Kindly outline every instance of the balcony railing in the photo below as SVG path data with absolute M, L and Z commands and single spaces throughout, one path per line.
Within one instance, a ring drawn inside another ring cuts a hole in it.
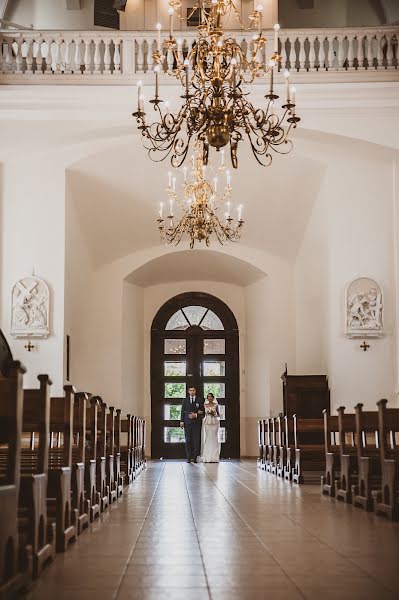
M 64 83 L 129 84 L 133 77 L 144 78 L 152 72 L 154 66 L 153 53 L 157 48 L 156 39 L 157 32 L 71 31 L 0 31 L 0 84 Z M 282 57 L 280 70 L 287 68 L 305 80 L 317 79 L 350 81 L 355 80 L 399 80 L 398 48 L 399 26 L 392 27 L 362 28 L 284 30 L 280 31 L 279 46 Z M 245 53 L 251 53 L 252 35 L 242 31 L 228 32 L 239 42 Z M 181 36 L 181 53 L 183 57 L 195 39 L 195 32 L 184 32 Z M 272 52 L 269 41 L 264 52 L 258 59 L 264 65 Z M 171 52 L 165 56 L 165 69 L 173 64 L 173 57 Z M 269 40 L 273 40 L 273 32 L 265 32 Z

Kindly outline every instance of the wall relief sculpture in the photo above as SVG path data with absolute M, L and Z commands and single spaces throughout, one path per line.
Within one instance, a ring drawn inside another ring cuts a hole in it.
M 349 337 L 381 337 L 383 334 L 383 298 L 382 291 L 379 285 L 372 279 L 363 277 L 355 280 L 350 283 L 346 290 L 346 335 Z
M 49 289 L 46 283 L 42 280 L 34 276 L 28 276 L 17 281 L 12 290 L 11 331 L 11 335 L 18 338 L 46 338 L 49 334 Z

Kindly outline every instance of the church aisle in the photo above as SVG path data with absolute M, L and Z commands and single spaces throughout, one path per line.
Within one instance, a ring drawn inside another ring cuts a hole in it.
M 290 600 L 305 598 L 381 600 L 397 598 L 399 594 L 399 526 L 378 518 L 378 528 L 375 516 L 320 496 L 319 486 L 295 486 L 257 470 L 255 460 L 206 465 L 171 462 L 151 462 L 122 500 L 102 517 L 103 522 L 84 534 L 65 556 L 60 555 L 28 595 L 29 600 L 136 600 L 222 599 L 245 600 L 268 598 Z

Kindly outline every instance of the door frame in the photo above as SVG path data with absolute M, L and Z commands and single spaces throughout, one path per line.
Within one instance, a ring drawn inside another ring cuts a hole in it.
M 226 411 L 228 424 L 226 442 L 222 444 L 221 458 L 240 458 L 240 405 L 239 350 L 239 332 L 236 319 L 230 308 L 219 298 L 203 292 L 186 292 L 171 298 L 158 311 L 153 321 L 151 329 L 151 360 L 150 364 L 151 374 L 151 448 L 152 458 L 160 458 L 165 456 L 165 446 L 162 436 L 164 426 L 176 426 L 175 422 L 164 421 L 164 406 L 167 402 L 163 395 L 163 387 L 164 377 L 160 372 L 160 367 L 168 356 L 172 362 L 174 357 L 183 359 L 183 355 L 164 355 L 164 339 L 195 337 L 205 339 L 226 339 L 225 355 L 205 355 L 211 360 L 225 360 L 227 369 L 224 379 L 226 386 Z M 166 325 L 171 316 L 180 309 L 192 305 L 202 306 L 211 309 L 221 320 L 225 330 L 203 330 L 194 325 L 186 330 L 165 330 Z M 176 444 L 168 445 L 168 458 L 184 458 L 184 444 Z M 194 377 L 192 384 L 198 388 L 198 393 L 203 393 Z

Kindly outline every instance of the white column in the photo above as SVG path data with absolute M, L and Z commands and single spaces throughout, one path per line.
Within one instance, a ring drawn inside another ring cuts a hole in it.
M 372 46 L 373 40 L 374 39 L 371 33 L 367 33 L 367 68 L 369 69 L 373 68 L 373 55 L 373 50 Z
M 364 52 L 364 38 L 362 34 L 357 35 L 357 43 L 358 41 L 357 48 L 357 53 L 358 69 L 363 69 L 364 67 L 364 61 L 365 57 Z
M 32 74 L 33 70 L 33 46 L 34 42 L 33 38 L 27 38 L 29 39 L 25 39 L 26 45 L 27 43 L 26 64 L 26 73 L 31 74 Z
M 100 46 L 101 40 L 97 36 L 94 40 L 95 49 L 94 54 L 94 74 L 101 74 L 101 61 Z
M 315 43 L 317 36 L 313 35 L 309 35 L 308 38 L 310 46 L 309 53 L 309 70 L 314 71 L 315 69 L 316 54 L 315 53 Z
M 110 74 L 111 72 L 110 68 L 111 62 L 110 46 L 111 40 L 106 38 L 104 41 L 105 46 L 104 55 L 104 69 L 103 73 L 106 74 Z
M 120 73 L 121 69 L 120 64 L 120 39 L 116 39 L 118 40 L 114 40 L 114 73 Z M 125 68 L 125 63 L 123 66 L 124 70 Z M 123 47 L 125 44 L 124 42 Z
M 19 74 L 23 73 L 22 72 L 22 54 L 21 50 L 22 42 L 23 42 L 22 38 L 18 38 L 15 40 L 16 44 L 16 57 L 15 55 L 16 68 L 15 72 Z
M 143 40 L 144 39 L 140 38 L 136 40 L 137 46 L 137 69 L 138 73 L 143 71 L 144 63 L 143 42 Z
M 84 71 L 84 75 L 91 75 L 91 45 L 92 41 L 91 38 L 84 40 L 85 47 L 84 58 L 84 63 L 85 67 Z
M 77 38 L 75 38 L 75 46 L 74 61 L 73 72 L 76 76 L 81 74 L 81 39 Z
M 71 74 L 71 44 L 72 40 L 70 39 L 66 39 L 64 40 L 65 46 L 65 55 L 64 59 L 65 63 L 64 73 L 67 74 Z
M 347 56 L 348 64 L 348 69 L 352 70 L 355 68 L 354 57 L 354 41 L 355 37 L 351 34 L 348 34 L 347 38 L 348 42 L 348 52 Z

